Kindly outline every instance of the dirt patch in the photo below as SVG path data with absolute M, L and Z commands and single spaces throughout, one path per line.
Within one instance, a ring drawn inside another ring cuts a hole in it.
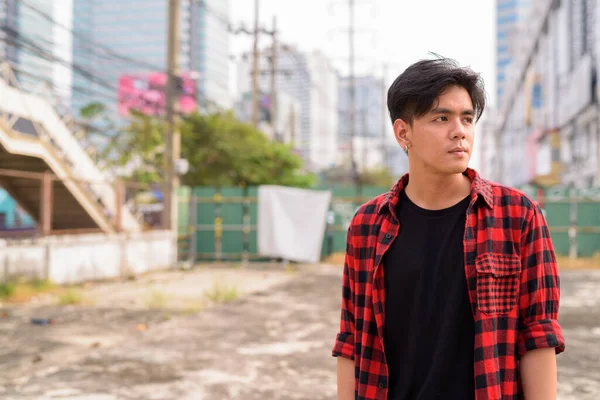
M 334 253 L 324 259 L 323 262 L 328 264 L 340 266 L 344 264 L 345 258 L 345 253 Z
M 595 256 L 590 258 L 581 258 L 573 259 L 566 257 L 557 257 L 558 264 L 559 268 L 564 269 L 574 269 L 579 270 L 596 269 L 600 269 L 600 253 Z

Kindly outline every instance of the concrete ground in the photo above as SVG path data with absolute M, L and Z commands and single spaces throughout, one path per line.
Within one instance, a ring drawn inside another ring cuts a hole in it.
M 81 289 L 87 304 L 67 307 L 52 305 L 49 298 L 24 306 L 4 306 L 0 311 L 0 399 L 67 399 L 90 400 L 135 399 L 249 399 L 335 399 L 335 361 L 330 354 L 338 323 L 341 269 L 333 266 L 301 267 L 296 271 L 276 265 L 264 265 L 245 268 L 200 268 L 193 271 L 154 274 L 133 282 L 100 284 Z M 562 272 L 563 293 L 561 319 L 567 342 L 567 351 L 559 357 L 559 400 L 588 400 L 600 398 L 600 271 L 568 271 Z M 52 318 L 53 324 L 33 325 L 30 318 Z

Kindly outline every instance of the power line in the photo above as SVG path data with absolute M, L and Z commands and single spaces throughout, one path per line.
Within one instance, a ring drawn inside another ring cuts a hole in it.
M 29 51 L 33 55 L 37 56 L 45 60 L 54 62 L 70 68 L 75 72 L 89 80 L 94 82 L 106 88 L 117 91 L 116 86 L 113 86 L 110 82 L 106 81 L 82 67 L 74 63 L 65 60 L 56 56 L 47 50 L 42 48 L 34 43 L 33 41 L 7 25 L 1 25 L 0 30 L 8 33 L 7 37 L 0 39 L 10 45 L 15 46 L 21 49 Z
M 71 68 L 74 72 L 88 81 L 98 85 L 103 88 L 110 90 L 110 92 L 116 93 L 118 89 L 116 85 L 107 80 L 106 76 L 101 77 L 94 73 L 75 63 L 66 61 L 62 58 L 56 56 L 48 50 L 36 45 L 33 41 L 11 28 L 6 26 L 0 26 L 0 30 L 3 30 L 8 33 L 7 37 L 0 39 L 10 45 L 25 51 L 44 60 L 58 63 L 67 67 Z M 201 96 L 196 99 L 197 103 L 205 107 L 222 108 L 216 102 L 209 99 L 205 96 Z M 106 94 L 103 97 L 118 101 L 118 97 L 113 97 Z M 88 89 L 89 94 L 97 94 L 102 92 L 95 91 Z M 82 90 L 74 91 L 83 94 Z M 22 71 L 24 68 L 18 68 Z M 77 88 L 77 86 L 72 87 Z
M 53 54 L 52 50 L 39 45 L 37 40 L 22 34 L 10 26 L 0 26 L 0 30 L 4 30 L 8 37 L 0 39 L 8 44 L 41 59 L 59 64 L 69 68 L 76 74 L 88 81 L 112 92 L 116 93 L 118 89 L 115 84 L 111 82 L 112 78 L 109 74 L 99 74 L 91 71 L 75 62 L 70 62 Z M 83 48 L 89 50 L 91 55 L 104 58 L 108 61 L 126 63 L 139 66 L 156 71 L 160 71 L 165 69 L 156 65 L 132 58 L 119 53 L 107 46 L 92 40 L 89 36 L 76 31 L 58 22 L 50 15 L 37 7 L 27 0 L 18 0 L 23 5 L 53 24 L 70 33 L 74 39 L 81 39 L 78 44 Z M 91 96 L 100 95 L 103 99 L 118 100 L 117 96 L 112 96 L 90 88 L 85 88 L 72 85 L 73 93 L 86 94 Z M 201 106 L 222 109 L 216 102 L 209 99 L 202 92 L 196 102 Z M 29 72 L 29 76 L 44 82 L 56 90 L 59 88 L 47 79 L 41 79 L 39 75 Z M 200 0 L 198 4 L 211 13 L 218 13 Z M 223 89 L 230 89 L 220 81 L 212 81 Z M 52 42 L 43 39 L 43 42 L 53 46 Z M 13 68 L 18 69 L 21 74 L 25 72 L 23 68 Z M 16 67 L 13 63 L 12 67 Z
M 58 92 L 64 91 L 64 89 L 55 84 L 52 80 L 47 77 L 37 74 L 31 72 L 23 69 L 11 61 L 6 61 L 10 66 L 12 70 L 16 72 L 20 75 L 29 77 L 37 80 L 49 86 L 53 91 Z M 115 95 L 110 95 L 106 92 L 97 91 L 92 89 L 88 87 L 83 87 L 75 85 L 70 85 L 71 91 L 76 92 L 82 94 L 86 94 L 102 96 L 108 100 L 118 100 L 118 97 Z
M 22 4 L 56 26 L 61 28 L 70 33 L 74 40 L 77 36 L 82 39 L 82 43 L 89 43 L 89 45 L 82 45 L 82 47 L 91 50 L 92 54 L 100 56 L 103 54 L 96 52 L 98 50 L 102 50 L 108 55 L 116 59 L 146 68 L 159 71 L 165 70 L 164 68 L 120 54 L 109 47 L 103 44 L 93 40 L 87 35 L 75 32 L 74 30 L 58 22 L 50 15 L 32 4 L 27 0 L 17 0 Z

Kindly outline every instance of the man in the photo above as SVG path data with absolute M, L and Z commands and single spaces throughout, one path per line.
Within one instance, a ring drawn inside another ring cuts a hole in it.
M 379 196 L 360 207 L 349 226 L 344 269 L 341 322 L 333 352 L 338 359 L 338 399 L 391 400 L 556 399 L 557 385 L 556 355 L 564 350 L 564 340 L 558 321 L 559 281 L 555 255 L 545 220 L 538 205 L 519 191 L 483 179 L 467 166 L 473 149 L 474 126 L 485 108 L 485 94 L 481 76 L 447 58 L 416 62 L 397 78 L 388 91 L 388 107 L 397 141 L 408 155 L 409 170 L 388 193 Z

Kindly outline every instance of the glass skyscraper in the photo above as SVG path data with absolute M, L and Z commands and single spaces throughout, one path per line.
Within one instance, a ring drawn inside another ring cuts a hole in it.
M 118 82 L 121 75 L 166 71 L 168 0 L 73 0 L 73 78 L 72 101 L 73 114 L 77 115 L 82 107 L 92 102 L 101 102 L 111 110 L 116 111 Z M 229 8 L 227 0 L 181 0 L 180 23 L 180 71 L 193 73 L 197 80 L 198 99 L 201 105 L 208 101 L 228 106 L 228 60 L 229 46 L 227 21 Z
M 497 44 L 496 58 L 497 64 L 496 74 L 497 74 L 497 104 L 501 107 L 506 88 L 506 83 L 509 78 L 509 69 L 512 62 L 515 57 L 515 52 L 518 51 L 518 32 L 519 24 L 523 22 L 528 16 L 531 5 L 531 0 L 496 0 L 496 22 Z
M 53 87 L 53 60 L 55 56 L 53 35 L 54 23 L 52 22 L 53 0 L 29 0 L 25 1 L 7 0 L 0 0 L 0 23 L 3 28 L 0 32 L 0 60 L 9 62 L 12 66 L 22 88 L 26 91 L 31 91 L 39 87 L 40 83 L 47 82 Z

